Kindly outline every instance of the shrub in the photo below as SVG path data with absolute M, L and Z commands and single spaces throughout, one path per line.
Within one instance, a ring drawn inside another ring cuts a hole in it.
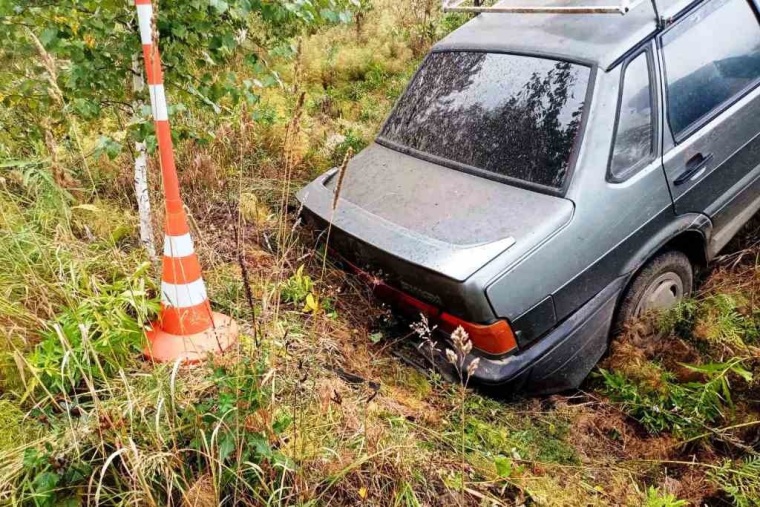
M 666 492 L 662 492 L 658 489 L 654 487 L 650 487 L 647 491 L 647 498 L 645 507 L 686 507 L 690 504 L 686 501 L 677 499 L 676 495 Z
M 90 281 L 87 294 L 83 294 L 53 320 L 47 323 L 42 333 L 42 340 L 29 357 L 28 362 L 35 380 L 52 393 L 64 393 L 77 388 L 82 379 L 103 380 L 128 363 L 134 355 L 139 352 L 144 340 L 144 329 L 158 310 L 158 302 L 149 292 L 144 275 L 151 265 L 145 262 L 130 277 L 118 279 L 112 282 L 102 282 L 93 277 Z
M 747 345 L 756 343 L 760 334 L 760 317 L 743 296 L 735 294 L 716 294 L 706 299 L 703 304 L 699 320 L 695 329 L 697 337 L 711 344 L 722 344 L 735 349 L 743 349 Z
M 309 295 L 313 295 L 313 282 L 310 276 L 304 274 L 304 266 L 302 265 L 297 268 L 296 273 L 287 280 L 282 288 L 281 295 L 283 301 L 295 304 L 301 304 L 305 303 Z
M 331 161 L 334 166 L 340 165 L 350 148 L 354 154 L 359 153 L 367 144 L 367 140 L 360 134 L 354 130 L 349 129 L 345 134 L 345 136 L 341 142 L 335 147 L 332 153 Z
M 731 373 L 747 381 L 752 380 L 752 374 L 742 366 L 740 358 L 726 363 L 716 363 L 698 366 L 685 365 L 688 369 L 701 374 L 706 378 L 706 382 L 693 382 L 679 383 L 673 374 L 661 369 L 661 384 L 656 388 L 641 382 L 632 381 L 622 373 L 600 370 L 604 381 L 603 391 L 614 401 L 622 403 L 624 410 L 643 425 L 651 434 L 669 431 L 680 437 L 693 438 L 709 431 L 711 424 L 725 417 L 724 411 L 733 407 L 731 396 L 729 378 Z

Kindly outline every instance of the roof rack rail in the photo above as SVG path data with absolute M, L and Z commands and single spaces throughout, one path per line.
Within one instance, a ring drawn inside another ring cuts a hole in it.
M 484 12 L 495 13 L 545 14 L 619 14 L 624 15 L 644 1 L 645 0 L 622 0 L 619 5 L 594 6 L 586 5 L 568 5 L 556 6 L 546 5 L 506 6 L 498 2 L 490 6 L 484 6 L 482 0 L 442 0 L 444 12 L 459 12 L 480 13 Z M 462 5 L 470 2 L 473 5 Z

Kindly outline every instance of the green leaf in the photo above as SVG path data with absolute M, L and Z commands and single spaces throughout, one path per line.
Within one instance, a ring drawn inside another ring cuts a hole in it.
M 509 478 L 513 471 L 512 460 L 505 456 L 499 455 L 494 459 L 494 463 L 496 468 L 497 475 L 503 478 Z
M 739 364 L 734 365 L 730 368 L 732 372 L 740 376 L 744 381 L 749 382 L 753 381 L 753 373 L 745 368 Z
M 47 28 L 40 34 L 39 39 L 46 48 L 51 45 L 57 40 L 58 36 L 58 29 L 54 27 L 49 27 L 51 28 Z
M 94 101 L 82 98 L 78 98 L 73 100 L 73 107 L 76 112 L 86 119 L 92 119 L 97 117 L 100 111 L 99 105 Z
M 215 8 L 218 13 L 221 14 L 227 11 L 229 7 L 229 5 L 226 1 L 222 0 L 209 0 L 209 4 L 214 8 Z
M 255 454 L 259 457 L 267 458 L 271 457 L 272 453 L 271 447 L 267 439 L 262 433 L 256 433 L 251 435 L 248 439 L 248 445 L 254 450 Z
M 221 438 L 219 445 L 219 458 L 220 462 L 225 462 L 226 460 L 232 453 L 235 450 L 236 444 L 234 436 L 229 433 L 225 433 Z
M 45 463 L 46 459 L 45 456 L 36 449 L 32 447 L 24 449 L 23 461 L 22 462 L 24 467 L 30 470 L 35 468 Z
M 180 24 L 173 24 L 171 28 L 171 33 L 176 37 L 180 39 L 185 39 L 187 36 L 187 29 L 184 25 Z
M 32 482 L 32 488 L 35 494 L 35 502 L 37 505 L 50 506 L 54 505 L 55 489 L 60 479 L 59 475 L 53 472 L 45 471 L 35 476 L 34 480 Z
M 76 464 L 72 464 L 64 473 L 63 478 L 66 484 L 76 484 L 89 479 L 92 473 L 92 467 L 87 463 L 81 462 Z M 79 503 L 75 503 L 71 505 L 79 505 Z
M 292 423 L 293 417 L 289 414 L 283 413 L 274 421 L 272 425 L 272 429 L 275 434 L 280 434 L 284 432 Z
M 104 154 L 111 160 L 115 159 L 122 151 L 122 145 L 111 138 L 107 136 L 100 136 L 95 147 L 95 153 L 97 156 L 101 156 Z

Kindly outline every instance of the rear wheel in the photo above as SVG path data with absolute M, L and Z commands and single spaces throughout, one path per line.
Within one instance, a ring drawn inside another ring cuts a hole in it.
M 663 311 L 673 307 L 692 293 L 694 274 L 692 264 L 686 255 L 679 251 L 667 251 L 650 260 L 631 282 L 620 305 L 616 322 L 615 330 L 620 330 L 627 321 L 637 318 L 652 311 Z

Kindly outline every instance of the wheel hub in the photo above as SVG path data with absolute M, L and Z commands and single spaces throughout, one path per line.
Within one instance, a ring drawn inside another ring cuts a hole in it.
M 660 311 L 670 309 L 683 299 L 684 293 L 684 289 L 683 282 L 677 274 L 672 272 L 668 272 L 660 275 L 648 286 L 641 299 L 636 309 L 636 317 L 653 310 Z

